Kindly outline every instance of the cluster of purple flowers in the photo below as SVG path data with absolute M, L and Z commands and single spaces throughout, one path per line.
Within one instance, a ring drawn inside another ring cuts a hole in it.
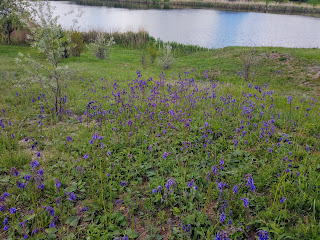
M 65 195 L 69 197 L 68 200 L 72 202 L 76 201 L 76 197 L 77 198 L 75 194 L 76 193 L 70 192 L 66 192 Z
M 187 186 L 191 188 L 194 188 L 195 190 L 199 190 L 198 186 L 194 184 L 194 179 L 191 180 L 191 181 L 187 183 Z
M 155 194 L 158 192 L 160 193 L 162 189 L 162 186 L 159 185 L 157 188 L 152 190 L 152 193 Z
M 256 188 L 253 181 L 253 176 L 252 178 L 251 174 L 247 174 L 248 179 L 247 180 L 247 184 L 246 184 L 251 190 L 253 193 L 256 189 Z
M 267 232 L 263 230 L 259 230 L 257 233 L 257 234 L 259 238 L 259 240 L 269 240 L 270 238 L 268 232 Z
M 93 137 L 92 138 L 89 142 L 91 144 L 92 144 L 97 140 L 103 140 L 103 136 L 99 136 L 99 134 L 97 133 L 93 133 Z

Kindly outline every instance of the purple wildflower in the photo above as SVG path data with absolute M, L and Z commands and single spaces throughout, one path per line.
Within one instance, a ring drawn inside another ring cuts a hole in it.
M 49 225 L 49 228 L 55 228 L 55 219 L 53 218 Z
M 11 173 L 16 177 L 20 175 L 19 171 L 14 167 L 11 168 Z
M 11 207 L 9 211 L 10 211 L 11 214 L 15 214 L 17 212 L 16 208 L 12 207 Z
M 212 169 L 212 173 L 215 175 L 217 175 L 218 171 L 217 167 L 214 165 L 213 165 Z
M 169 153 L 165 152 L 163 154 L 163 159 L 166 159 L 167 156 L 169 156 Z
M 73 202 L 76 200 L 76 195 L 72 192 L 68 192 L 64 194 L 68 196 L 69 196 L 69 200 Z
M 44 174 L 44 170 L 43 169 L 39 169 L 37 172 L 38 175 L 42 176 Z
M 284 203 L 286 201 L 286 197 L 283 197 L 280 199 L 280 203 Z
M 193 187 L 194 182 L 193 178 L 191 181 L 187 183 L 187 186 L 191 188 Z
M 249 173 L 248 178 L 248 180 L 246 185 L 249 187 L 250 187 L 251 191 L 253 191 L 254 192 L 256 188 L 255 187 L 253 179 L 251 175 Z
M 39 166 L 39 162 L 35 160 L 33 160 L 32 162 L 31 160 L 30 166 L 33 168 L 35 168 Z
M 266 240 L 270 239 L 268 234 L 269 233 L 263 230 L 260 230 L 257 232 L 258 238 L 259 236 L 259 240 Z
M 39 232 L 39 228 L 38 227 L 36 228 L 32 231 L 32 234 L 37 234 Z
M 221 215 L 220 214 L 220 219 L 219 217 L 220 222 L 224 222 L 226 217 L 226 215 L 223 211 Z
M 21 189 L 24 189 L 26 185 L 26 183 L 21 183 L 21 182 L 17 180 L 16 183 L 17 183 L 17 187 Z
M 52 207 L 48 206 L 44 206 L 43 208 L 50 214 L 48 215 L 54 216 L 55 211 L 54 210 Z
M 247 207 L 249 206 L 249 202 L 247 198 L 240 198 L 243 202 L 244 207 L 248 208 Z
M 239 185 L 235 185 L 233 188 L 233 194 L 237 194 L 239 189 L 238 186 Z
M 85 208 L 84 206 L 81 210 L 81 212 L 86 212 L 87 210 L 86 206 Z
M 55 186 L 59 191 L 59 189 L 61 186 L 61 181 L 60 183 L 59 178 L 56 178 L 55 181 Z
M 4 230 L 7 231 L 10 227 L 9 228 L 9 223 L 8 218 L 4 218 L 3 222 L 4 226 Z
M 32 176 L 28 174 L 27 175 L 26 174 L 24 178 L 27 182 L 28 181 L 30 180 Z

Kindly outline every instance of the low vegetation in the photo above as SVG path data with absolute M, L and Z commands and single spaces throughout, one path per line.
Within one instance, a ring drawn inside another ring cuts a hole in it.
M 29 77 L 27 69 L 17 64 L 15 60 L 20 52 L 44 65 L 48 64 L 46 55 L 38 53 L 34 48 L 22 45 L 12 46 L 0 45 L 0 77 L 1 81 L 0 116 L 0 217 L 2 224 L 0 238 L 5 239 L 85 239 L 317 239 L 320 233 L 319 216 L 320 161 L 319 152 L 320 142 L 319 103 L 320 49 L 258 48 L 254 49 L 234 47 L 214 50 L 203 50 L 181 54 L 173 54 L 176 63 L 164 70 L 148 53 L 142 66 L 141 55 L 146 49 L 115 45 L 109 58 L 101 61 L 85 49 L 79 56 L 60 59 L 59 66 L 73 70 L 61 76 L 61 91 L 60 106 L 57 110 L 47 94 L 49 86 L 43 85 Z M 260 64 L 250 63 L 252 58 Z

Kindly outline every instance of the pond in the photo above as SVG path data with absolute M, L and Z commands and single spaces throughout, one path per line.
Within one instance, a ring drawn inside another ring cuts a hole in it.
M 190 44 L 210 48 L 220 48 L 228 46 L 264 46 L 283 47 L 306 48 L 320 48 L 320 18 L 295 15 L 286 15 L 262 13 L 225 11 L 210 9 L 137 9 L 119 8 L 104 6 L 99 6 L 79 5 L 73 2 L 67 1 L 51 1 L 55 15 L 60 15 L 59 23 L 65 28 L 71 28 L 75 14 L 64 16 L 69 10 L 83 11 L 82 17 L 78 19 L 78 26 L 80 31 L 98 30 L 110 32 L 115 31 L 124 32 L 129 30 L 136 31 L 140 29 L 146 31 L 155 38 L 159 38 L 164 41 L 176 42 L 184 44 Z

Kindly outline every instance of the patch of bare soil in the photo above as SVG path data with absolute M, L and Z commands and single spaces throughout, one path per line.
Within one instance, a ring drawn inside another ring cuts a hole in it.
M 310 76 L 311 79 L 316 80 L 320 80 L 320 66 L 314 65 L 312 66 L 308 66 L 307 71 L 307 75 Z
M 206 214 L 211 222 L 212 222 L 217 218 L 217 214 L 215 208 L 216 210 L 216 202 L 211 201 L 209 204 L 209 205 L 206 210 Z

